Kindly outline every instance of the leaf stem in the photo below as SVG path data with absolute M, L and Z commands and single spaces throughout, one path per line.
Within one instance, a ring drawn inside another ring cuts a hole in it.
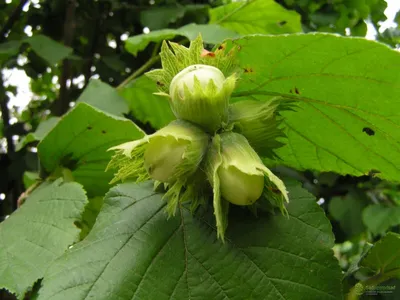
M 400 268 L 397 268 L 384 273 L 381 271 L 377 274 L 364 281 L 361 282 L 361 281 L 351 288 L 350 292 L 348 293 L 347 300 L 358 300 L 360 297 L 364 292 L 366 287 L 374 287 L 387 280 L 397 276 L 400 270 Z M 362 285 L 363 290 L 364 291 L 360 292 L 360 288 L 358 284 Z
M 121 90 L 133 80 L 143 73 L 153 65 L 160 60 L 160 56 L 159 55 L 151 57 L 145 64 L 144 64 L 138 69 L 123 81 L 116 89 L 119 91 Z

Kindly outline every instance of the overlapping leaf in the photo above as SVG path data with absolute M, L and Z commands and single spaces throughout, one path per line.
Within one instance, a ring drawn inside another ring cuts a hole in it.
M 332 252 L 333 240 L 330 225 L 323 213 L 309 194 L 296 185 L 288 184 L 292 199 L 288 208 L 290 219 L 281 216 L 261 215 L 258 219 L 241 209 L 232 211 L 226 244 L 222 244 L 217 238 L 212 213 L 194 216 L 185 208 L 181 207 L 179 216 L 168 219 L 164 209 L 166 204 L 161 199 L 162 195 L 154 192 L 150 183 L 138 185 L 127 183 L 113 188 L 107 195 L 96 224 L 85 240 L 77 244 L 53 264 L 45 276 L 39 299 L 131 299 L 298 299 L 299 295 L 305 299 L 341 299 L 341 273 Z
M 390 232 L 374 245 L 369 251 L 367 255 L 363 258 L 361 262 L 361 266 L 369 268 L 375 271 L 380 271 L 380 275 L 387 280 L 387 279 L 400 276 L 400 235 L 392 232 Z
M 104 172 L 105 169 L 111 157 L 111 153 L 106 150 L 111 147 L 129 141 L 141 138 L 144 134 L 134 123 L 129 120 L 113 116 L 100 111 L 85 103 L 79 103 L 67 114 L 59 121 L 57 125 L 42 141 L 38 147 L 39 157 L 44 168 L 49 172 L 55 172 L 61 168 L 66 168 L 72 171 L 72 174 L 75 180 L 84 185 L 90 197 L 98 195 L 102 196 L 108 189 L 108 183 L 112 178 L 112 172 Z M 93 97 L 97 96 L 93 93 Z
M 301 34 L 286 36 L 251 36 L 230 42 L 230 45 L 239 49 L 239 59 L 244 72 L 235 95 L 237 100 L 248 99 L 268 100 L 273 96 L 280 96 L 298 102 L 297 112 L 282 112 L 288 138 L 287 145 L 276 151 L 286 165 L 302 170 L 311 169 L 322 171 L 332 171 L 342 174 L 363 175 L 372 172 L 383 178 L 391 180 L 400 180 L 400 72 L 400 53 L 389 48 L 383 44 L 358 38 L 348 38 L 325 34 Z
M 287 10 L 273 0 L 243 0 L 241 1 L 236 1 L 229 4 L 217 7 L 210 10 L 210 23 L 215 23 L 241 34 L 253 34 L 257 33 L 274 34 L 293 33 L 302 32 L 300 17 L 295 11 Z
M 99 80 L 92 79 L 89 84 L 85 89 L 76 102 L 83 102 L 91 105 L 105 112 L 116 115 L 121 116 L 129 112 L 129 108 L 127 104 L 114 88 L 103 82 Z
M 52 183 L 44 183 L 28 198 L 23 206 L 12 214 L 9 218 L 0 224 L 0 288 L 4 287 L 22 298 L 27 290 L 32 287 L 36 280 L 42 278 L 47 268 L 53 260 L 60 256 L 71 244 L 79 240 L 79 230 L 73 223 L 79 220 L 87 202 L 85 191 L 78 183 L 67 183 L 58 180 Z
M 150 79 L 144 76 L 141 76 L 136 80 L 122 90 L 121 94 L 126 100 L 134 117 L 144 123 L 149 123 L 153 128 L 158 129 L 166 125 L 171 121 L 175 119 L 175 117 L 172 112 L 167 98 L 154 95 L 153 93 L 157 91 L 156 84 Z
M 201 34 L 205 43 L 217 44 L 223 41 L 224 39 L 238 37 L 238 34 L 230 30 L 215 24 L 205 24 L 201 25 L 195 24 L 190 24 L 177 29 L 165 29 L 154 31 L 149 32 L 151 33 L 138 35 L 129 38 L 126 42 L 125 46 L 127 50 L 134 55 L 137 55 L 137 53 L 145 49 L 149 43 L 154 42 L 160 42 L 164 40 L 172 39 L 176 36 L 182 36 L 188 38 L 189 40 L 193 40 L 200 34 Z

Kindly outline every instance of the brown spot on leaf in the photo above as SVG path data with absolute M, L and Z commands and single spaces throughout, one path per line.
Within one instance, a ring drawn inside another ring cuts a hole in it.
M 300 92 L 298 88 L 296 87 L 293 88 L 295 89 L 290 89 L 290 91 L 289 91 L 291 94 L 296 93 L 294 94 L 300 95 Z
M 241 50 L 241 46 L 238 46 L 237 49 L 239 52 Z
M 218 48 L 218 50 L 224 50 L 226 46 L 224 45 L 226 44 L 221 44 Z
M 268 189 L 275 194 L 281 194 L 281 191 L 276 187 L 270 187 L 269 185 Z
M 253 73 L 253 69 L 249 67 L 245 68 L 244 67 L 244 72 L 247 73 Z
M 207 50 L 205 49 L 203 49 L 200 56 L 203 57 L 215 57 L 215 53 Z

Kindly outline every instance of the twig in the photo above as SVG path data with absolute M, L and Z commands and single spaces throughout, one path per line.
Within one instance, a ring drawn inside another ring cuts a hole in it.
M 17 201 L 18 208 L 23 204 L 24 204 L 25 201 L 30 195 L 42 182 L 42 180 L 38 181 L 37 181 L 30 186 L 27 190 L 20 195 Z
M 0 104 L 2 117 L 4 134 L 6 138 L 7 144 L 7 151 L 8 155 L 12 158 L 15 152 L 15 147 L 14 142 L 12 138 L 12 136 L 9 132 L 10 122 L 10 113 L 7 105 L 8 103 L 8 96 L 7 96 L 5 91 L 3 79 L 1 73 L 0 74 Z
M 147 70 L 153 65 L 160 60 L 160 56 L 158 55 L 153 57 L 152 57 L 144 64 L 127 78 L 117 87 L 117 90 L 121 90 L 128 84 L 133 80 L 139 76 Z
M 0 32 L 0 43 L 4 42 L 6 40 L 6 36 L 7 34 L 12 28 L 14 24 L 18 19 L 21 13 L 24 6 L 29 0 L 22 0 L 15 9 L 11 15 L 8 19 L 6 23 L 3 27 Z

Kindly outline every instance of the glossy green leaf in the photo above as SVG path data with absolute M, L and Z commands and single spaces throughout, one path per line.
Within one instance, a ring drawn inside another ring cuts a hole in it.
M 390 232 L 375 244 L 361 262 L 361 266 L 366 267 L 375 271 L 381 270 L 380 276 L 383 276 L 385 274 L 389 275 L 386 279 L 400 276 L 400 235 L 392 232 Z
M 77 101 L 77 103 L 82 102 L 89 104 L 105 112 L 116 115 L 121 116 L 124 114 L 128 113 L 129 109 L 128 105 L 122 97 L 118 93 L 114 88 L 107 84 L 99 80 L 92 79 L 81 95 Z
M 73 53 L 73 49 L 65 46 L 61 43 L 57 42 L 46 36 L 41 34 L 36 34 L 30 37 L 17 40 L 15 40 L 0 44 L 0 62 L 7 59 L 12 56 L 17 54 L 22 43 L 28 43 L 33 51 L 50 65 L 54 65 L 67 57 Z
M 137 119 L 143 123 L 149 123 L 153 128 L 158 129 L 166 125 L 176 118 L 172 112 L 167 98 L 154 95 L 153 93 L 157 92 L 157 86 L 152 80 L 144 76 L 142 76 L 124 88 L 121 92 L 121 96 L 123 96 L 129 105 L 132 115 Z
M 125 45 L 126 49 L 131 53 L 136 56 L 138 52 L 142 51 L 147 47 L 149 43 L 154 42 L 160 42 L 164 40 L 172 39 L 176 36 L 182 36 L 188 38 L 189 40 L 193 40 L 200 34 L 201 34 L 205 43 L 216 44 L 221 42 L 225 39 L 238 37 L 238 34 L 230 30 L 215 24 L 205 24 L 201 25 L 195 24 L 190 24 L 177 29 L 165 29 L 154 31 L 149 32 L 151 33 L 138 35 L 128 38 Z
M 241 1 L 236 1 L 229 4 L 217 7 L 210 10 L 210 23 L 215 23 L 241 34 L 253 34 L 257 33 L 274 34 L 293 33 L 302 32 L 302 29 L 300 19 L 300 15 L 294 11 L 286 9 L 273 0 L 243 0 Z
M 52 183 L 44 183 L 27 198 L 24 204 L 7 219 L 0 224 L 0 288 L 4 287 L 22 299 L 24 294 L 38 279 L 42 278 L 46 270 L 53 260 L 62 255 L 69 246 L 79 240 L 79 230 L 73 223 L 79 220 L 87 201 L 84 189 L 78 183 L 67 183 L 58 180 Z
M 160 194 L 153 191 L 151 182 L 138 185 L 127 183 L 113 188 L 107 195 L 101 212 L 94 227 L 85 240 L 77 244 L 53 264 L 45 276 L 38 298 L 55 300 L 102 299 L 215 299 L 299 299 L 341 299 L 341 272 L 331 249 L 333 241 L 330 224 L 312 196 L 295 184 L 288 184 L 292 200 L 288 207 L 290 219 L 278 215 L 260 215 L 258 219 L 240 208 L 232 210 L 225 245 L 217 239 L 212 213 L 193 216 L 188 209 L 181 207 L 177 216 L 169 219 L 165 212 L 165 202 Z
M 390 207 L 384 206 L 380 204 L 375 204 L 367 207 L 362 211 L 362 219 L 364 223 L 371 232 L 376 235 L 380 234 L 384 234 L 387 230 L 394 226 L 400 225 L 400 206 Z
M 34 35 L 23 41 L 29 43 L 33 51 L 39 56 L 49 63 L 49 65 L 54 65 L 62 60 L 71 54 L 72 54 L 73 50 L 72 48 L 67 47 L 60 43 L 53 40 L 46 36 L 38 34 L 39 35 Z
M 340 174 L 363 175 L 372 171 L 382 178 L 400 181 L 400 101 L 400 53 L 391 49 L 385 45 L 359 38 L 350 38 L 327 34 L 299 34 L 286 36 L 249 36 L 229 43 L 239 49 L 238 57 L 241 65 L 246 70 L 234 95 L 237 100 L 250 98 L 267 101 L 273 96 L 281 96 L 298 104 L 297 111 L 282 111 L 287 138 L 287 145 L 276 150 L 283 163 L 300 170 L 311 169 L 321 171 L 332 171 Z
M 38 151 L 42 166 L 49 172 L 54 172 L 61 168 L 66 168 L 72 171 L 72 175 L 75 181 L 82 183 L 90 197 L 98 195 L 102 196 L 108 189 L 108 183 L 113 177 L 113 173 L 104 171 L 111 157 L 112 153 L 106 151 L 111 147 L 129 141 L 141 138 L 144 134 L 134 123 L 129 120 L 113 116 L 100 111 L 85 103 L 79 103 L 59 121 L 57 125 L 42 141 L 38 146 Z
M 44 121 L 40 122 L 40 123 L 35 132 L 32 132 L 23 137 L 19 143 L 17 144 L 16 149 L 18 151 L 28 144 L 33 142 L 36 141 L 41 141 L 56 125 L 60 119 L 59 117 L 50 117 L 50 118 Z

